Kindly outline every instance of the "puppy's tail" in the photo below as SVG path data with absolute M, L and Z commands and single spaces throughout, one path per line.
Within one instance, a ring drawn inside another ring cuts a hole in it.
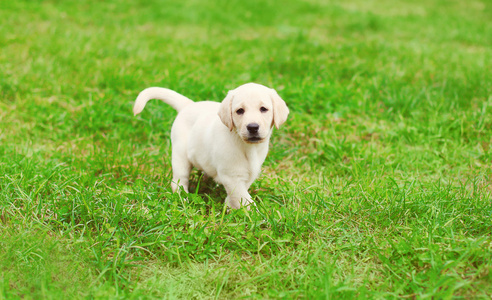
M 141 112 L 144 108 L 147 102 L 152 99 L 159 99 L 173 107 L 178 112 L 182 110 L 186 106 L 194 102 L 186 97 L 176 92 L 169 89 L 157 87 L 151 87 L 142 91 L 138 96 L 135 102 L 133 110 L 135 116 Z

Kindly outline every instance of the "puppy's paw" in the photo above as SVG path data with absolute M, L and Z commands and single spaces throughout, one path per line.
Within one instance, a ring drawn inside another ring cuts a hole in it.
M 241 199 L 241 207 L 243 207 L 247 210 L 249 211 L 253 208 L 256 208 L 256 204 L 253 200 L 249 199 Z

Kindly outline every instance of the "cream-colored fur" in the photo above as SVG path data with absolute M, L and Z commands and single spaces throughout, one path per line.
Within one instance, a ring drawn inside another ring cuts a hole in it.
M 289 111 L 285 103 L 280 97 L 275 90 L 255 83 L 248 83 L 228 92 L 227 96 L 221 103 L 208 101 L 195 102 L 169 89 L 155 87 L 147 88 L 138 95 L 134 107 L 134 115 L 140 113 L 150 99 L 159 99 L 171 105 L 178 113 L 171 130 L 173 179 L 171 185 L 174 192 L 180 187 L 188 193 L 189 177 L 192 166 L 196 167 L 225 187 L 228 197 L 224 200 L 228 206 L 235 209 L 254 204 L 248 190 L 253 181 L 259 176 L 261 167 L 267 155 L 270 137 L 274 126 L 278 128 L 286 121 Z

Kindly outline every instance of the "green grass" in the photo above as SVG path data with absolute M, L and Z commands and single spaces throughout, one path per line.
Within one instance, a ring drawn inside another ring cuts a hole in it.
M 205 1 L 18 1 L 2 2 L 0 26 L 0 299 L 145 298 L 187 299 L 280 298 L 476 298 L 492 296 L 492 5 L 489 0 L 457 1 Z M 199 173 L 193 173 L 194 192 L 184 202 L 184 195 L 172 194 L 169 131 L 176 112 L 159 101 L 150 102 L 142 114 L 133 118 L 132 105 L 137 93 L 149 86 L 169 87 L 193 99 L 222 101 L 227 91 L 251 80 L 275 88 L 292 110 L 284 127 L 275 132 L 262 175 L 249 190 L 258 203 L 259 211 L 225 213 L 223 188 L 211 182 L 201 182 Z

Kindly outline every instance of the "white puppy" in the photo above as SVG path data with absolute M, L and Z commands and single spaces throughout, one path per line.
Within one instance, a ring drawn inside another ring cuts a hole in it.
M 188 193 L 189 177 L 192 166 L 202 170 L 205 174 L 224 186 L 228 195 L 224 202 L 230 207 L 236 209 L 254 204 L 248 191 L 249 187 L 258 176 L 268 151 L 270 137 L 274 126 L 278 129 L 286 120 L 289 113 L 287 106 L 274 89 L 253 83 L 248 83 L 228 92 L 227 97 L 221 103 L 209 101 L 195 102 L 180 94 L 168 89 L 156 87 L 147 88 L 140 93 L 135 101 L 134 110 L 135 116 L 143 110 L 148 100 L 153 99 L 159 99 L 172 106 L 178 113 L 171 130 L 173 179 L 171 185 L 174 193 L 181 186 Z

